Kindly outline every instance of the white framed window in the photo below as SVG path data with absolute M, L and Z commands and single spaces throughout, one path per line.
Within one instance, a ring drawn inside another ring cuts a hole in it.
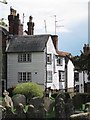
M 31 79 L 31 72 L 18 72 L 18 82 L 24 82 L 31 81 L 29 82 L 33 81 Z
M 52 63 L 52 55 L 51 54 L 47 54 L 47 63 L 50 64 Z
M 57 66 L 62 66 L 63 64 L 63 58 L 58 56 L 57 59 Z
M 52 82 L 52 71 L 47 71 L 47 82 Z
M 31 62 L 31 53 L 19 53 L 18 56 L 18 62 Z
M 59 82 L 61 82 L 65 80 L 65 72 L 63 71 L 58 70 L 60 71 L 58 71 L 59 77 Z

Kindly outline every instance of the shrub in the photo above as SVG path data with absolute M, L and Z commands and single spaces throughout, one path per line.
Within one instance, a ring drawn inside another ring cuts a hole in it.
M 73 98 L 73 102 L 75 109 L 79 109 L 82 108 L 82 104 L 86 104 L 85 103 L 90 101 L 90 93 L 77 93 Z
M 37 84 L 32 82 L 28 82 L 26 83 L 22 83 L 15 86 L 17 87 L 13 90 L 13 94 L 21 94 L 25 95 L 27 99 L 29 99 L 33 97 L 42 97 L 43 95 L 43 90 L 40 85 Z
M 51 96 L 52 97 L 55 99 L 57 97 L 58 93 L 59 92 L 54 92 L 56 93 L 52 93 Z

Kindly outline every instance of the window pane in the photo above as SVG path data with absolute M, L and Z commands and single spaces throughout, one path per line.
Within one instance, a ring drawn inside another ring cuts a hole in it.
M 31 81 L 31 72 L 27 72 L 27 81 Z
M 59 82 L 66 80 L 65 79 L 65 72 L 63 71 L 58 71 L 59 73 Z
M 31 62 L 31 54 L 27 54 L 27 61 Z
M 74 74 L 74 80 L 77 82 L 79 82 L 79 74 L 80 73 L 76 72 Z
M 57 57 L 57 65 L 63 65 L 63 59 L 59 57 Z
M 51 63 L 51 54 L 47 54 L 47 63 Z
M 18 81 L 22 81 L 22 72 L 19 72 L 18 75 Z
M 47 82 L 52 82 L 52 71 L 47 71 Z
M 23 81 L 26 81 L 26 72 L 23 72 Z
M 30 54 L 26 53 L 28 54 L 25 53 L 23 54 L 18 54 L 18 62 L 31 62 L 31 52 Z
M 27 61 L 26 60 L 26 54 L 23 54 L 23 62 Z
M 18 61 L 21 62 L 24 60 L 22 59 L 22 57 L 23 59 L 22 54 L 18 54 Z

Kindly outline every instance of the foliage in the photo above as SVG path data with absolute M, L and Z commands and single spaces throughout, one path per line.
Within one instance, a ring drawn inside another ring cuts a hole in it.
M 57 97 L 58 93 L 59 92 L 54 92 L 56 93 L 52 93 L 51 96 L 52 97 L 55 99 Z
M 85 103 L 90 101 L 90 93 L 78 93 L 73 97 L 72 101 L 73 99 L 73 104 L 76 110 L 77 109 L 80 110 L 78 109 L 82 108 L 82 104 L 86 104 Z
M 22 94 L 26 96 L 26 98 L 38 97 L 42 97 L 43 95 L 43 90 L 40 85 L 37 84 L 32 82 L 27 82 L 29 83 L 24 83 L 18 84 L 14 90 L 13 89 L 13 94 Z
M 7 24 L 4 22 L 4 18 L 1 18 L 0 21 L 0 25 L 1 25 L 5 27 L 7 27 Z

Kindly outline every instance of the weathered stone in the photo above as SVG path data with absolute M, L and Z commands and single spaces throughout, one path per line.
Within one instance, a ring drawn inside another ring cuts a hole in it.
M 15 118 L 19 118 L 19 119 L 23 118 L 24 120 L 26 117 L 26 115 L 24 111 L 24 107 L 23 104 L 19 103 L 19 104 L 16 108 L 15 114 Z
M 74 114 L 70 116 L 70 120 L 90 120 L 90 113 L 88 112 L 86 113 L 84 113 Z
M 8 93 L 5 89 L 3 94 L 5 95 L 4 100 L 4 106 L 7 107 L 13 108 L 13 103 L 11 97 L 7 96 L 9 95 L 9 91 Z
M 43 102 L 44 104 L 44 102 L 43 98 L 35 97 L 33 97 L 29 102 L 29 104 L 31 104 L 36 108 L 38 108 Z
M 27 119 L 32 118 L 36 118 L 36 110 L 34 106 L 33 105 L 29 105 L 28 108 L 27 115 Z
M 24 105 L 26 105 L 26 97 L 24 95 L 20 94 L 17 94 L 12 97 L 12 98 L 14 106 L 15 107 L 19 106 L 20 103 Z
M 55 101 L 55 116 L 59 118 L 65 118 L 65 119 L 70 117 L 71 114 L 73 114 L 74 110 L 73 104 L 71 99 L 69 95 L 70 94 L 63 93 L 59 93 L 56 98 Z

